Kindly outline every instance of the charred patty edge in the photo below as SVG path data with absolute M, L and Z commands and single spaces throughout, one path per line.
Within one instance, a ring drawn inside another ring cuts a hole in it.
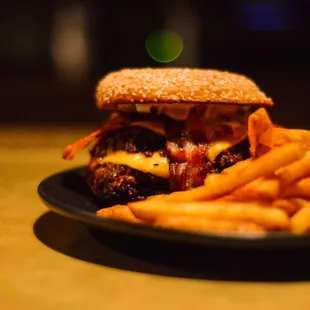
M 87 169 L 85 177 L 88 184 L 95 195 L 99 197 L 108 199 L 117 198 L 127 201 L 131 201 L 142 200 L 151 195 L 169 192 L 169 181 L 166 179 L 158 177 L 150 173 L 146 173 L 129 167 L 130 166 L 121 165 L 110 163 L 105 163 L 97 165 L 90 164 Z

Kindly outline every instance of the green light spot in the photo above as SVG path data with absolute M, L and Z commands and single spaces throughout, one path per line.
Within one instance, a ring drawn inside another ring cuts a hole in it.
M 171 31 L 165 30 L 161 30 L 159 31 L 153 32 L 147 37 L 145 45 L 146 45 L 146 49 L 151 58 L 152 58 L 158 62 L 165 63 L 171 62 L 177 58 L 178 58 L 181 53 L 183 49 L 183 40 L 178 34 Z

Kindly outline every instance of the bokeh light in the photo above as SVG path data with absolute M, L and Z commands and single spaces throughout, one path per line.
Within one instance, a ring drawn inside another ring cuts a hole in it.
M 293 13 L 289 6 L 287 1 L 269 0 L 250 0 L 252 1 L 247 0 L 242 3 L 241 9 L 241 19 L 247 28 L 254 31 L 282 31 L 286 30 L 289 26 Z
M 145 43 L 146 49 L 151 58 L 158 62 L 162 63 L 166 63 L 171 62 L 178 58 L 182 52 L 183 48 L 183 41 L 181 37 L 176 33 L 172 31 L 166 30 L 159 30 L 149 34 L 147 38 Z

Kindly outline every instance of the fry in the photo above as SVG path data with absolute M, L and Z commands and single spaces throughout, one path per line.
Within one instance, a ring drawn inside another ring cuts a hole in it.
M 236 201 L 236 197 L 235 197 L 232 195 L 227 195 L 220 197 L 214 200 L 215 201 Z
M 295 184 L 293 184 L 284 189 L 282 196 L 286 198 L 297 198 L 297 197 L 305 199 L 310 199 L 310 178 L 306 178 L 301 180 Z
M 171 202 L 151 200 L 138 202 L 129 204 L 130 208 L 136 217 L 140 218 L 147 221 L 155 221 L 164 214 L 167 216 L 185 216 L 197 218 L 198 217 L 208 219 L 216 219 L 248 221 L 252 221 L 259 225 L 269 229 L 285 229 L 288 224 L 288 217 L 286 213 L 280 209 L 268 208 L 263 204 L 255 202 L 237 202 L 223 201 L 201 202 Z
M 255 157 L 256 153 L 256 149 L 259 142 L 259 136 L 269 128 L 272 128 L 273 125 L 271 120 L 267 112 L 264 108 L 259 108 L 258 110 L 249 116 L 248 123 L 248 134 L 250 145 L 250 152 L 253 157 Z
M 279 196 L 280 190 L 280 185 L 279 180 L 275 179 L 271 179 L 259 178 L 243 186 L 238 188 L 231 193 L 231 196 L 235 197 L 235 200 L 243 201 L 248 200 L 270 200 L 275 199 Z
M 310 229 L 310 204 L 309 202 L 305 202 L 303 207 L 291 218 L 290 223 L 290 228 L 292 233 L 298 234 L 302 234 L 306 232 Z
M 252 159 L 251 158 L 249 159 L 243 160 L 230 167 L 227 168 L 222 171 L 221 174 L 212 173 L 208 175 L 207 176 L 204 182 L 205 185 L 207 186 L 211 184 L 212 183 L 216 183 L 221 180 L 222 175 L 236 173 L 242 169 L 244 169 L 251 163 Z
M 206 219 L 194 218 L 183 216 L 174 216 L 170 217 L 165 216 L 161 216 L 155 221 L 154 225 L 158 227 L 164 228 L 177 229 L 198 232 L 261 232 L 267 231 L 261 226 L 252 222 L 241 221 L 237 221 Z
M 234 165 L 227 168 L 222 171 L 221 174 L 225 174 L 236 173 L 239 169 L 243 169 L 247 167 L 252 161 L 252 158 L 248 158 L 250 159 L 243 160 L 239 162 L 238 162 Z M 211 173 L 208 177 L 212 175 Z
M 137 223 L 142 223 L 146 221 L 144 221 L 135 217 L 135 216 L 127 205 L 116 205 L 111 207 L 100 209 L 102 210 L 97 211 L 97 215 L 105 218 L 109 218 L 128 222 Z
M 176 192 L 166 196 L 163 200 L 168 201 L 198 201 L 209 200 L 226 194 L 260 177 L 273 175 L 274 171 L 299 159 L 305 154 L 305 150 L 297 144 L 287 144 L 287 145 L 274 149 L 265 154 L 257 159 L 253 160 L 250 165 L 242 169 L 236 171 L 236 173 L 219 175 L 216 183 L 212 183 L 207 186 L 202 186 L 182 192 Z
M 305 156 L 301 159 L 295 162 L 294 162 L 287 166 L 276 171 L 275 175 L 279 178 L 283 186 L 286 186 L 298 181 L 303 178 L 306 177 L 310 176 L 310 151 L 308 151 Z
M 275 200 L 272 205 L 274 208 L 278 208 L 284 211 L 289 215 L 287 216 L 292 216 L 298 211 L 299 211 L 302 206 L 299 200 L 300 199 L 277 199 L 279 200 Z
M 207 175 L 207 176 L 204 181 L 204 185 L 207 186 L 214 186 L 214 184 L 218 184 L 218 180 L 221 180 L 222 174 L 210 173 L 212 174 Z
M 160 194 L 156 195 L 150 196 L 146 198 L 147 201 L 151 200 L 162 201 L 166 200 L 166 197 L 170 194 Z

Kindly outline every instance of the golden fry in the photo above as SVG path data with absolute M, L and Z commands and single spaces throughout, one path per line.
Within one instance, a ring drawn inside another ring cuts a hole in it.
M 268 229 L 285 229 L 288 224 L 288 216 L 284 211 L 275 208 L 271 208 L 264 204 L 256 202 L 240 202 L 222 201 L 190 202 L 180 202 L 147 200 L 139 202 L 130 203 L 129 206 L 135 216 L 147 221 L 154 221 L 158 218 L 164 215 L 169 216 L 185 216 L 197 218 L 234 220 L 239 221 L 251 221 Z
M 167 196 L 170 194 L 159 194 L 157 195 L 150 196 L 146 198 L 147 201 L 152 200 L 161 201 L 165 201 Z
M 254 232 L 265 232 L 264 227 L 252 222 L 223 220 L 195 218 L 183 216 L 167 216 L 163 215 L 156 220 L 154 224 L 155 226 L 164 228 L 177 229 L 198 232 Z
M 238 188 L 231 193 L 231 196 L 235 197 L 235 200 L 241 201 L 250 200 L 270 200 L 275 199 L 279 196 L 280 190 L 280 185 L 279 180 L 275 179 L 271 179 L 259 178 L 243 186 Z
M 290 223 L 290 228 L 293 233 L 298 234 L 302 234 L 307 232 L 310 228 L 310 203 L 308 202 L 306 202 L 302 208 L 291 218 Z
M 289 198 L 298 198 L 309 199 L 310 201 L 310 178 L 306 178 L 299 181 L 296 184 L 292 184 L 284 189 L 282 195 L 282 197 Z
M 236 173 L 239 169 L 243 169 L 247 167 L 252 162 L 252 158 L 248 158 L 250 159 L 243 160 L 239 162 L 238 162 L 234 165 L 225 169 L 221 172 L 221 174 L 225 174 Z M 212 175 L 214 174 L 209 174 L 208 177 Z
M 227 195 L 220 197 L 214 200 L 215 201 L 236 201 L 236 197 L 235 197 L 232 195 Z
M 204 185 L 207 186 L 213 186 L 220 183 L 217 182 L 220 180 L 221 180 L 222 174 L 210 173 L 212 174 L 207 175 L 207 176 L 204 181 Z
M 286 186 L 298 181 L 303 178 L 308 177 L 310 177 L 310 151 L 308 151 L 305 156 L 301 159 L 295 162 L 291 163 L 291 164 L 276 171 L 275 175 L 279 178 L 283 186 Z
M 204 183 L 205 186 L 209 186 L 210 184 L 214 183 L 213 186 L 220 183 L 217 182 L 221 181 L 222 176 L 226 174 L 230 174 L 235 173 L 241 169 L 245 169 L 251 162 L 252 160 L 251 158 L 239 162 L 232 166 L 225 169 L 221 172 L 221 174 L 212 173 L 206 176 Z
M 97 211 L 97 215 L 103 217 L 108 218 L 125 221 L 127 222 L 138 223 L 142 223 L 146 221 L 144 221 L 135 217 L 135 216 L 127 205 L 116 205 L 111 207 L 100 209 L 102 210 Z
M 278 208 L 284 211 L 289 215 L 287 216 L 292 216 L 298 211 L 299 211 L 302 206 L 301 205 L 300 201 L 297 200 L 299 199 L 276 199 L 272 204 L 272 205 L 274 208 Z
M 166 196 L 163 200 L 168 201 L 197 201 L 210 200 L 227 194 L 239 187 L 240 187 L 248 183 L 261 177 L 272 175 L 276 170 L 297 160 L 304 156 L 305 150 L 296 144 L 286 144 L 288 145 L 273 149 L 259 158 L 254 160 L 248 165 L 242 169 L 237 170 L 236 173 L 217 175 L 217 182 L 212 182 L 206 186 L 202 186 L 182 192 L 176 192 Z

